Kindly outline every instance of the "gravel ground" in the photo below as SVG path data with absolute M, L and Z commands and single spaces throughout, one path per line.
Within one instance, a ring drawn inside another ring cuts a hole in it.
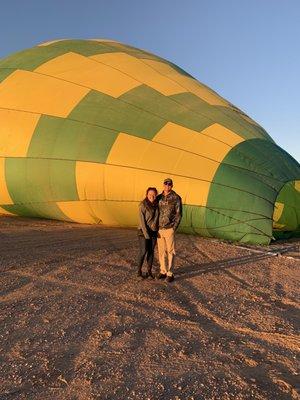
M 34 219 L 7 217 L 2 216 L 0 222 L 1 273 L 0 279 L 0 399 L 53 400 L 58 399 L 145 400 L 276 399 L 300 399 L 299 350 L 300 346 L 299 279 L 300 275 L 299 240 L 281 242 L 267 248 L 237 246 L 219 241 L 177 234 L 176 280 L 172 283 L 148 279 L 140 281 L 135 278 L 135 262 L 137 251 L 136 230 L 111 228 Z M 281 250 L 290 247 L 288 252 Z

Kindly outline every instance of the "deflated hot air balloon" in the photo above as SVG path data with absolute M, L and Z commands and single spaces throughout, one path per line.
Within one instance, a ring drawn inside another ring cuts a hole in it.
M 251 243 L 267 244 L 277 231 L 298 231 L 300 223 L 300 166 L 291 156 L 275 144 L 266 131 L 241 111 L 216 93 L 170 62 L 144 51 L 112 41 L 102 40 L 62 40 L 44 43 L 0 60 L 0 202 L 2 213 L 78 222 L 134 227 L 137 223 L 137 208 L 148 185 L 160 188 L 165 177 L 173 178 L 175 191 L 181 195 L 183 202 L 183 218 L 179 229 L 184 232 Z

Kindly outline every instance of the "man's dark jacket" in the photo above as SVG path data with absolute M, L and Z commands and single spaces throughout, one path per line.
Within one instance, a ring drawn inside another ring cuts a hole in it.
M 181 198 L 176 192 L 172 190 L 166 197 L 163 192 L 157 197 L 159 212 L 159 229 L 167 229 L 172 228 L 176 230 L 180 222 L 182 215 L 182 203 Z

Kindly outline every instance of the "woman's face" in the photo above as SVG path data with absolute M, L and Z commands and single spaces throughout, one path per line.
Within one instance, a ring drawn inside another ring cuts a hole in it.
M 154 202 L 156 198 L 156 192 L 154 190 L 150 190 L 147 194 L 147 198 L 150 202 Z

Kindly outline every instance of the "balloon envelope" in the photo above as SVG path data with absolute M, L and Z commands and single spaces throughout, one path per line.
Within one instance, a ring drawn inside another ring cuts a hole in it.
M 275 231 L 298 232 L 300 221 L 300 166 L 290 155 L 276 145 L 264 129 L 240 110 L 171 62 L 144 51 L 112 41 L 100 40 L 61 40 L 45 43 L 9 56 L 0 61 L 0 209 L 2 213 L 79 222 L 123 226 L 136 226 L 138 222 L 138 206 L 148 186 L 156 186 L 159 190 L 165 177 L 171 177 L 174 182 L 174 189 L 183 199 L 183 216 L 179 230 L 189 233 L 253 243 L 268 244 Z

